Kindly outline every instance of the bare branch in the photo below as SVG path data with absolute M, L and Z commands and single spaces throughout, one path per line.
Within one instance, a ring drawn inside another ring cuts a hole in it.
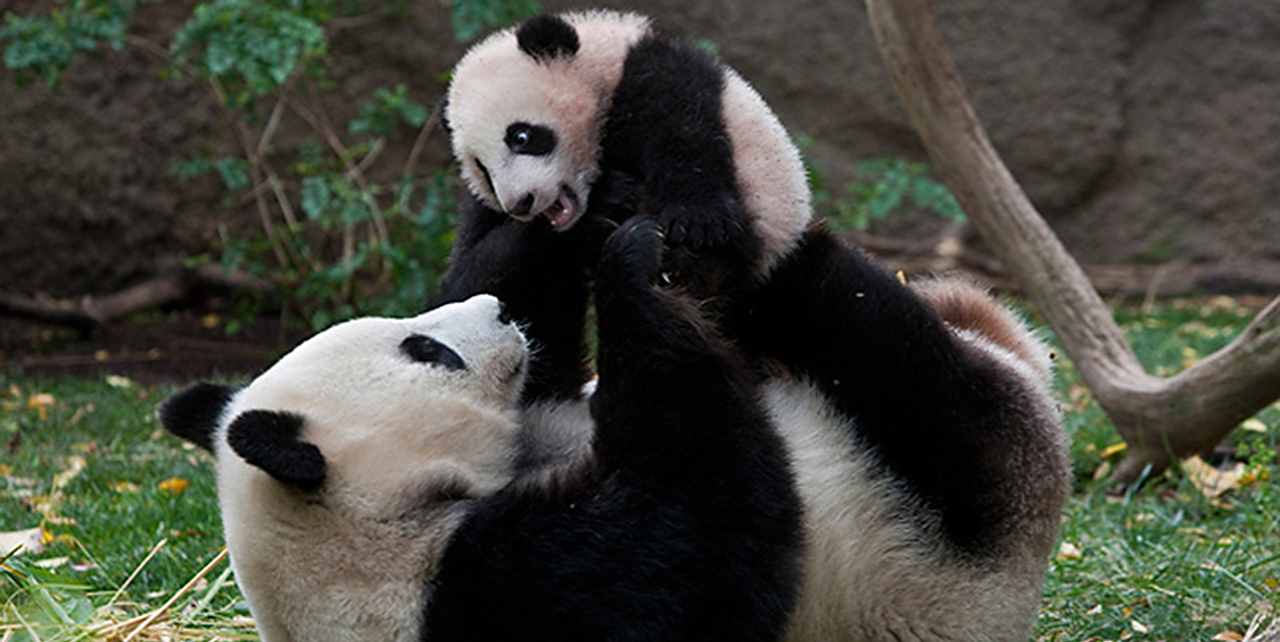
M 1119 477 L 1131 478 L 1148 464 L 1159 470 L 1175 459 L 1209 448 L 1240 423 L 1280 395 L 1280 334 L 1273 302 L 1236 342 L 1168 381 L 1145 373 L 1111 314 L 1083 272 L 1027 198 L 993 148 L 968 99 L 954 63 L 936 25 L 930 0 L 866 0 L 875 37 L 897 88 L 935 166 L 992 249 L 1019 279 L 1063 342 L 1083 378 L 1130 447 L 1128 460 L 1116 470 Z

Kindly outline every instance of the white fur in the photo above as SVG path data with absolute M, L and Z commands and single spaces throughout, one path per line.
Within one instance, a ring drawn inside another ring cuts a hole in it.
M 516 327 L 498 321 L 499 304 L 492 296 L 482 295 L 409 319 L 361 319 L 337 325 L 304 342 L 233 398 L 216 436 L 219 496 L 227 541 L 236 575 L 265 641 L 418 640 L 423 591 L 464 511 L 455 504 L 424 505 L 423 492 L 442 482 L 464 483 L 474 496 L 494 492 L 513 479 L 519 422 L 516 409 L 528 349 Z M 317 446 L 327 461 L 326 481 L 316 502 L 243 461 L 226 443 L 226 428 L 239 414 L 250 409 L 288 411 L 305 417 L 301 439 Z M 400 341 L 413 334 L 429 335 L 457 352 L 469 367 L 461 373 L 413 361 L 399 351 Z
M 599 176 L 600 139 L 611 96 L 620 80 L 627 50 L 650 30 L 648 19 L 638 15 L 601 11 L 563 15 L 578 33 L 580 48 L 575 56 L 539 62 L 519 51 L 514 28 L 495 33 L 474 46 L 457 65 L 448 93 L 447 118 L 453 132 L 452 145 L 461 166 L 462 176 L 470 191 L 490 207 L 505 212 L 527 194 L 535 195 L 532 213 L 544 211 L 558 196 L 562 182 L 574 189 L 584 208 L 593 182 Z M 503 141 L 507 126 L 518 121 L 550 126 L 560 135 L 555 152 L 544 156 L 510 154 Z M 476 157 L 489 169 L 498 193 L 494 193 L 474 164 Z
M 1038 600 L 1044 556 L 1027 558 L 1022 551 L 997 561 L 995 571 L 981 572 L 962 564 L 946 548 L 936 524 L 866 450 L 850 442 L 848 420 L 835 412 L 817 390 L 803 382 L 776 380 L 766 386 L 764 396 L 770 413 L 788 444 L 805 509 L 808 543 L 800 601 L 787 636 L 788 642 L 899 642 L 911 640 L 1015 640 L 1027 638 Z
M 800 154 L 780 122 L 758 93 L 733 70 L 725 67 L 726 79 L 723 95 L 722 115 L 732 146 L 738 185 L 755 232 L 761 240 L 763 261 L 757 270 L 764 275 L 795 246 L 812 217 L 811 196 Z

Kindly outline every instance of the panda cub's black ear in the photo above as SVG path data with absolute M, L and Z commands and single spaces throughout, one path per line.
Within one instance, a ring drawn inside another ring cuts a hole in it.
M 223 412 L 233 396 L 235 389 L 224 385 L 202 382 L 190 386 L 166 399 L 158 408 L 157 413 L 161 424 L 171 433 L 213 453 L 214 432 Z
M 540 15 L 525 21 L 516 31 L 517 43 L 522 52 L 541 62 L 561 57 L 572 57 L 578 52 L 580 45 L 578 34 L 572 25 L 559 16 L 549 15 Z
M 316 488 L 325 480 L 326 461 L 317 446 L 299 439 L 305 421 L 300 415 L 280 411 L 250 410 L 239 415 L 228 428 L 227 441 L 232 450 L 250 464 L 261 469 L 280 482 L 308 490 Z

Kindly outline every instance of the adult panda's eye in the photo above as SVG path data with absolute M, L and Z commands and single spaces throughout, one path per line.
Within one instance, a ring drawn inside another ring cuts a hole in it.
M 459 355 L 447 346 L 428 336 L 415 334 L 408 337 L 401 342 L 400 351 L 412 360 L 416 362 L 441 365 L 449 370 L 463 371 L 467 369 L 466 365 Z
M 510 125 L 507 129 L 504 141 L 512 153 L 523 155 L 539 156 L 549 154 L 556 148 L 556 134 L 548 127 L 519 122 Z

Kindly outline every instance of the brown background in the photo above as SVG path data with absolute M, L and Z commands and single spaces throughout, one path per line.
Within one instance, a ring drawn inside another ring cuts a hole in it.
M 974 0 L 939 1 L 942 23 L 981 116 L 1014 173 L 1075 254 L 1088 263 L 1215 262 L 1246 265 L 1280 260 L 1280 4 L 1272 0 L 1031 0 L 1003 3 Z M 64 296 L 114 290 L 145 277 L 167 260 L 210 248 L 219 221 L 234 226 L 251 215 L 225 207 L 213 180 L 182 184 L 168 174 L 171 160 L 201 153 L 220 153 L 224 124 L 201 86 L 159 79 L 148 53 L 128 48 L 83 58 L 59 88 L 15 87 L 7 71 L 0 70 L 0 290 Z M 849 178 L 853 161 L 874 156 L 924 157 L 879 61 L 860 2 L 826 0 L 786 2 L 661 1 L 603 4 L 651 13 L 668 30 L 715 41 L 723 58 L 757 86 L 791 130 L 816 140 L 810 154 L 836 185 Z M 442 2 L 413 2 L 407 16 L 340 33 L 332 41 L 340 82 L 332 109 L 343 121 L 351 112 L 346 96 L 364 96 L 374 87 L 404 81 L 417 99 L 427 104 L 442 92 L 441 76 L 463 51 L 453 39 Z M 162 42 L 189 12 L 190 2 L 149 4 L 138 16 L 133 32 Z M 914 225 L 900 220 L 891 231 L 910 237 Z M 31 2 L 0 2 L 0 7 L 23 12 Z M 583 6 L 545 0 L 549 10 Z M 443 140 L 436 140 L 432 154 L 444 155 Z

